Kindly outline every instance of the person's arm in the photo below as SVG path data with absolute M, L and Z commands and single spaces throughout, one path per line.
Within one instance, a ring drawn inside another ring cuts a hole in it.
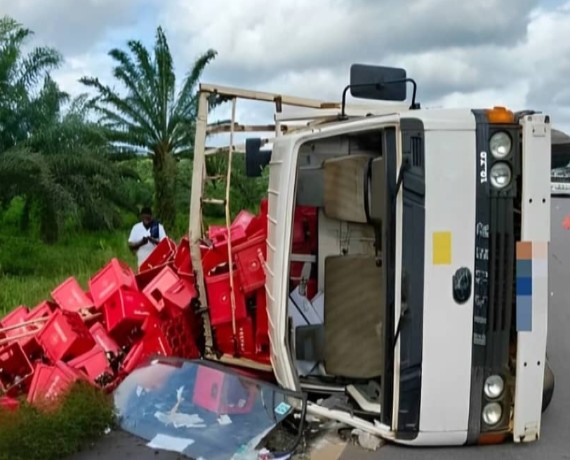
M 140 237 L 140 234 L 136 234 L 139 232 L 136 232 L 136 227 L 133 227 L 129 236 L 128 240 L 128 244 L 131 251 L 136 252 L 140 247 L 144 245 L 148 242 L 148 238 L 145 236 Z
M 144 237 L 138 242 L 133 242 L 129 241 L 128 244 L 130 248 L 133 252 L 137 251 L 137 250 L 148 242 L 148 237 Z

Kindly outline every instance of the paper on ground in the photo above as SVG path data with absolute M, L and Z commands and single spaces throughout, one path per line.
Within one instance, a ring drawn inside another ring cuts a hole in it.
M 193 444 L 194 440 L 186 438 L 181 438 L 168 435 L 164 434 L 158 434 L 146 445 L 151 448 L 174 451 L 181 453 L 189 446 Z

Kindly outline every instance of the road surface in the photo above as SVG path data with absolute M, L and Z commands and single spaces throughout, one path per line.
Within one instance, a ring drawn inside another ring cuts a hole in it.
M 478 460 L 484 457 L 487 460 L 543 460 L 570 459 L 570 361 L 568 357 L 570 347 L 570 230 L 565 230 L 562 225 L 563 220 L 570 215 L 570 198 L 553 198 L 552 203 L 550 262 L 549 266 L 551 299 L 550 306 L 548 349 L 550 362 L 556 376 L 556 387 L 550 407 L 543 417 L 541 438 L 538 442 L 527 445 L 506 444 L 497 446 L 451 448 L 408 448 L 397 446 L 386 446 L 375 452 L 369 452 L 349 445 L 341 457 L 344 460 L 373 460 L 377 459 L 390 460 L 453 460 L 459 458 L 463 460 Z M 123 433 L 112 433 L 90 450 L 75 456 L 71 460 L 115 460 L 138 459 L 172 460 L 183 458 L 177 454 L 149 449 L 144 442 Z

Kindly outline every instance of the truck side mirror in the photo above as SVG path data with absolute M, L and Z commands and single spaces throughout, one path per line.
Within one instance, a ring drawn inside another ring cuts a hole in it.
M 262 151 L 261 148 L 262 142 L 260 138 L 248 138 L 245 143 L 245 152 L 246 174 L 247 177 L 260 177 L 263 169 L 270 162 L 272 150 L 266 150 Z

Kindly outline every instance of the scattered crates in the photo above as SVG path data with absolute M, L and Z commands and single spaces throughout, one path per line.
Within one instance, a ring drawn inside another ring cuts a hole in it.
M 200 359 L 203 345 L 203 318 L 193 310 L 198 298 L 188 236 L 184 236 L 177 246 L 169 239 L 165 239 L 154 249 L 137 274 L 126 264 L 114 258 L 88 281 L 88 289 L 84 291 L 74 277 L 70 276 L 51 292 L 51 300 L 45 300 L 31 309 L 23 304 L 0 320 L 0 409 L 12 410 L 18 407 L 18 397 L 27 396 L 28 402 L 39 405 L 55 401 L 74 381 L 83 380 L 111 392 L 123 378 L 151 357 L 176 356 L 188 359 Z M 264 261 L 266 257 L 267 204 L 262 203 L 258 216 L 242 210 L 232 224 L 229 235 L 226 226 L 212 227 L 201 248 L 201 253 L 211 322 L 217 349 L 223 353 L 269 363 L 268 319 L 266 306 Z M 233 263 L 236 333 L 232 331 L 229 262 Z M 219 399 L 208 402 L 215 411 L 224 409 Z M 228 243 L 231 238 L 233 260 L 228 260 Z M 251 403 L 250 397 L 245 397 L 245 407 Z M 235 414 L 243 407 L 232 407 Z
M 102 307 L 109 298 L 121 288 L 136 290 L 137 286 L 136 280 L 133 272 L 129 266 L 114 257 L 106 266 L 89 280 L 89 289 L 95 306 Z

